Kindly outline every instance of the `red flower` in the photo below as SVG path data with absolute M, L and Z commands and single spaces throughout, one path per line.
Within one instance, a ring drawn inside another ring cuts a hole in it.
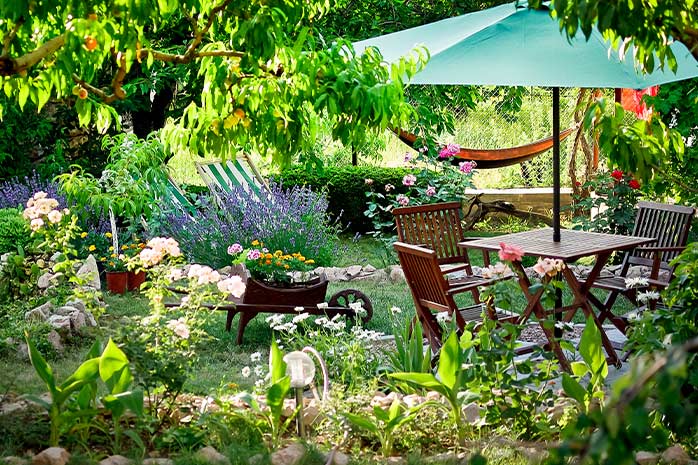
M 610 174 L 612 175 L 610 176 L 619 181 L 621 180 L 623 176 L 623 172 L 620 170 L 616 169 Z
M 628 186 L 633 189 L 638 189 L 640 188 L 640 184 L 637 180 L 633 179 L 629 181 Z

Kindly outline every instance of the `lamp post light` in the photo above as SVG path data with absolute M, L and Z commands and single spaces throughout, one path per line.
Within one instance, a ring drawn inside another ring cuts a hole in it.
M 295 389 L 295 394 L 297 410 L 297 429 L 299 437 L 305 437 L 305 432 L 303 417 L 303 409 L 304 405 L 303 398 L 303 389 L 311 383 L 315 375 L 315 365 L 309 355 L 301 351 L 295 351 L 289 353 L 284 356 L 284 361 L 287 365 L 286 373 L 290 378 L 290 386 Z

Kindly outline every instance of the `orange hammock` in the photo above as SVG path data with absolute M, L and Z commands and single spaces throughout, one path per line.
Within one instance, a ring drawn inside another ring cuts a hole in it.
M 524 145 L 502 149 L 477 149 L 461 148 L 459 153 L 455 154 L 454 157 L 467 160 L 474 160 L 477 164 L 477 168 L 484 169 L 496 168 L 520 163 L 529 160 L 553 147 L 553 136 Z M 413 148 L 418 136 L 403 130 L 395 131 L 401 141 Z M 560 132 L 560 141 L 562 141 L 574 131 L 573 127 Z

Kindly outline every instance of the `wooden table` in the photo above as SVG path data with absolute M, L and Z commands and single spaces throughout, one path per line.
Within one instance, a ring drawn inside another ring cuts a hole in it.
M 533 314 L 537 317 L 552 349 L 558 358 L 563 369 L 570 371 L 570 365 L 554 335 L 554 331 L 542 324 L 550 313 L 567 313 L 565 321 L 571 320 L 575 312 L 581 308 L 587 318 L 591 316 L 600 331 L 603 345 L 608 355 L 609 362 L 619 366 L 620 361 L 600 322 L 591 307 L 590 290 L 613 252 L 628 250 L 656 240 L 652 238 L 614 235 L 573 230 L 561 230 L 561 242 L 553 242 L 553 232 L 551 227 L 530 231 L 459 243 L 459 247 L 493 251 L 500 251 L 500 243 L 519 246 L 526 256 L 561 259 L 567 265 L 580 258 L 588 256 L 596 256 L 596 261 L 591 271 L 582 284 L 568 266 L 563 269 L 561 274 L 571 289 L 574 299 L 573 304 L 545 311 L 541 302 L 545 289 L 542 287 L 532 294 L 529 290 L 531 283 L 526 275 L 521 262 L 513 262 L 520 285 L 528 301 L 528 305 L 517 323 L 522 324 Z

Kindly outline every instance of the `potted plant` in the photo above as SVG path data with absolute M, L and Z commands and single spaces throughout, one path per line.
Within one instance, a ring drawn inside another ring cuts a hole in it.
M 126 268 L 126 256 L 123 254 L 117 254 L 113 252 L 109 257 L 102 257 L 102 262 L 106 271 L 106 276 L 107 290 L 113 294 L 124 294 L 128 288 L 128 272 Z
M 146 246 L 135 234 L 131 236 L 129 241 L 120 246 L 120 252 L 121 254 L 125 255 L 127 263 L 132 257 L 139 254 Z M 145 270 L 139 269 L 128 269 L 128 280 L 127 289 L 130 291 L 138 291 L 141 285 L 145 282 L 146 276 Z

